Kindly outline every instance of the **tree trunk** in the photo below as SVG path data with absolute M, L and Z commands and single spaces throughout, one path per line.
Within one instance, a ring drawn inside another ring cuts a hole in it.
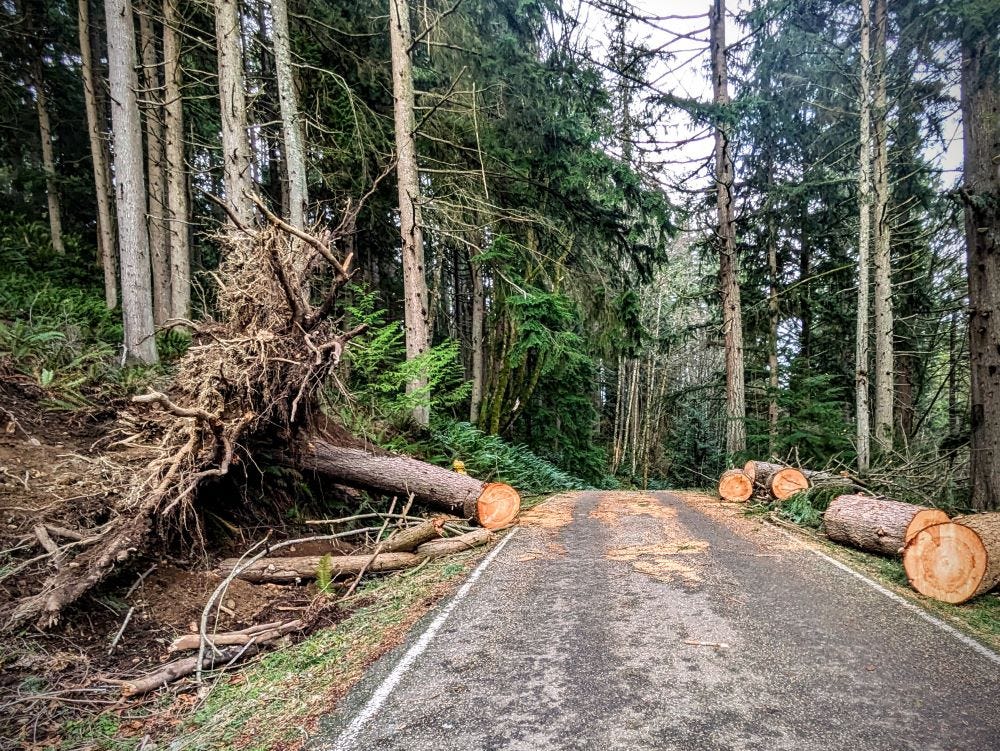
M 1000 149 L 1000 82 L 996 62 L 1000 53 L 995 28 L 983 30 L 980 37 L 963 41 L 961 91 L 964 145 L 964 171 L 963 188 L 968 275 L 971 424 L 971 506 L 978 510 L 1000 510 L 1000 163 L 996 160 Z
M 191 315 L 190 305 L 191 289 L 189 207 L 184 145 L 181 53 L 179 27 L 181 22 L 176 0 L 163 0 L 164 23 L 163 27 L 165 152 L 169 257 L 171 288 L 170 318 L 189 319 Z
M 376 455 L 361 449 L 338 447 L 321 440 L 313 440 L 303 450 L 300 460 L 303 468 L 333 477 L 346 484 L 384 493 L 395 494 L 404 498 L 412 493 L 415 502 L 442 508 L 491 529 L 507 526 L 516 518 L 520 504 L 520 498 L 514 489 L 502 483 L 485 483 L 469 476 L 438 467 L 409 457 L 396 455 Z
M 107 161 L 101 134 L 104 129 L 104 118 L 97 99 L 97 77 L 94 69 L 89 10 L 89 0 L 78 0 L 78 35 L 81 54 L 81 66 L 90 150 L 92 162 L 98 214 L 97 219 L 97 237 L 104 278 L 106 306 L 113 310 L 117 305 L 117 281 L 115 239 L 111 209 Z
M 856 318 L 856 436 L 859 473 L 863 475 L 868 472 L 870 461 L 869 356 L 869 268 L 871 183 L 870 66 L 870 0 L 861 0 L 860 83 L 861 92 L 859 141 L 860 145 L 860 160 L 858 194 L 859 204 L 858 292 Z
M 809 488 L 810 484 L 803 472 L 794 468 L 768 462 L 755 461 L 745 464 L 743 471 L 752 481 L 762 494 L 776 500 L 783 500 L 795 493 Z
M 36 112 L 39 124 L 42 162 L 45 178 L 51 241 L 53 249 L 61 255 L 65 250 L 62 234 L 61 212 L 54 152 L 52 144 L 52 130 L 47 95 L 46 95 L 42 61 L 39 54 L 32 62 L 32 81 L 35 91 Z
M 874 407 L 874 436 L 880 452 L 892 449 L 894 377 L 893 315 L 890 246 L 890 219 L 889 212 L 891 200 L 888 157 L 886 36 L 887 32 L 887 15 L 886 0 L 875 0 L 874 123 L 875 202 L 874 207 L 874 331 L 875 350 Z
M 287 166 L 289 202 L 289 222 L 298 229 L 305 229 L 308 198 L 304 147 L 299 112 L 295 90 L 290 48 L 287 0 L 271 0 L 271 11 L 274 23 L 274 42 L 275 64 L 284 147 L 284 155 Z
M 163 127 L 159 73 L 159 63 L 151 3 L 144 0 L 140 4 L 138 15 L 144 90 L 143 94 L 146 131 L 146 154 L 148 193 L 148 209 L 147 220 L 152 270 L 154 323 L 158 326 L 163 325 L 171 316 L 171 286 L 169 252 L 165 223 L 165 198 L 166 188 L 163 164 Z
M 993 512 L 955 518 L 950 522 L 930 526 L 913 537 L 907 544 L 903 552 L 904 567 L 911 585 L 923 595 L 946 602 L 958 604 L 989 591 L 1000 584 L 1000 513 Z
M 124 329 L 125 359 L 151 364 L 158 362 L 155 342 L 150 273 L 150 255 L 145 217 L 146 209 L 146 195 L 143 164 L 142 127 L 136 93 L 138 87 L 133 17 L 129 0 L 105 0 L 114 151 L 115 185 L 120 255 L 120 272 Z
M 731 502 L 746 502 L 753 496 L 753 482 L 741 469 L 731 469 L 724 472 L 720 478 L 718 489 L 719 495 L 722 499 Z
M 727 402 L 726 427 L 726 453 L 732 456 L 746 449 L 746 439 L 742 317 L 736 250 L 735 224 L 732 189 L 734 181 L 734 167 L 728 143 L 729 136 L 720 116 L 715 133 L 715 155 L 717 192 L 718 238 L 720 250 L 720 268 L 719 272 L 725 346 Z M 727 59 L 725 36 L 725 0 L 713 0 L 709 16 L 713 90 L 713 102 L 720 110 L 726 108 L 729 103 Z
M 867 551 L 892 556 L 899 555 L 906 544 L 918 533 L 929 526 L 949 521 L 947 514 L 937 509 L 889 500 L 873 498 L 861 495 L 839 495 L 831 502 L 823 517 L 826 534 L 831 540 Z
M 772 207 L 768 210 L 768 257 L 769 279 L 768 314 L 768 435 L 769 453 L 775 454 L 778 432 L 779 411 L 778 402 L 779 385 L 778 366 L 778 347 L 779 305 L 778 299 L 779 289 L 776 218 Z M 773 180 L 769 178 L 771 182 L 770 187 L 773 191 Z M 774 173 L 769 170 L 769 175 Z
M 478 529 L 459 536 L 434 540 L 424 543 L 417 548 L 416 554 L 422 558 L 435 558 L 467 551 L 487 543 L 493 538 L 493 534 L 487 529 Z
M 405 335 L 407 360 L 414 360 L 428 350 L 430 343 L 428 323 L 428 298 L 425 272 L 419 180 L 415 138 L 414 97 L 410 49 L 412 42 L 408 4 L 406 0 L 389 0 L 390 18 L 390 41 L 392 64 L 395 136 L 397 152 L 397 175 L 403 271 Z M 424 403 L 415 407 L 412 414 L 414 422 L 421 427 L 429 424 L 429 406 Z M 427 386 L 426 376 L 419 376 L 407 385 L 407 393 L 419 393 L 425 391 Z
M 482 266 L 470 255 L 469 264 L 472 281 L 471 341 L 472 355 L 472 361 L 471 365 L 472 377 L 470 408 L 470 423 L 475 426 L 478 422 L 484 393 L 485 309 L 485 291 Z
M 253 218 L 252 204 L 248 196 L 253 190 L 251 170 L 251 154 L 247 130 L 247 113 L 244 82 L 242 39 L 242 32 L 237 0 L 214 0 L 216 38 L 218 61 L 218 76 L 221 111 L 221 134 L 224 168 L 225 201 L 241 224 L 249 225 Z
M 324 558 L 328 561 L 331 578 L 358 574 L 362 572 L 376 573 L 410 568 L 419 564 L 424 558 L 413 553 L 396 552 L 388 553 L 341 556 L 316 556 L 262 558 L 241 571 L 236 578 L 253 583 L 293 583 L 303 580 L 315 579 Z M 218 573 L 225 577 L 241 562 L 241 558 L 226 559 L 220 564 Z

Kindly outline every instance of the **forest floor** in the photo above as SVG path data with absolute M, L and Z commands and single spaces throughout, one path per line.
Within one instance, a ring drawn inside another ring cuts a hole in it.
M 263 532 L 259 529 L 239 529 L 230 521 L 216 520 L 227 532 L 221 544 L 195 554 L 185 546 L 163 548 L 135 560 L 70 609 L 59 626 L 45 633 L 31 627 L 5 639 L 0 655 L 0 749 L 116 749 L 156 748 L 173 741 L 176 748 L 289 748 L 300 746 L 306 733 L 373 660 L 402 640 L 407 628 L 449 591 L 483 551 L 434 560 L 419 569 L 365 582 L 349 600 L 329 608 L 314 585 L 253 585 L 235 579 L 223 599 L 218 631 L 302 616 L 305 611 L 320 612 L 303 631 L 229 675 L 212 677 L 200 687 L 189 681 L 144 697 L 127 699 L 108 680 L 137 678 L 172 658 L 165 649 L 175 637 L 195 631 L 206 601 L 221 579 L 211 570 L 220 557 L 242 554 Z M 94 528 L 108 517 L 107 490 L 94 482 L 93 465 L 102 461 L 102 452 L 93 445 L 113 428 L 109 413 L 58 413 L 41 410 L 35 393 L 2 385 L 0 401 L 0 609 L 33 592 L 51 570 L 49 562 L 31 562 L 42 552 L 32 531 L 39 523 L 70 530 Z M 309 555 L 308 544 L 287 550 L 291 554 Z M 287 724 L 275 725 L 272 713 L 280 711 Z M 279 531 L 285 536 L 296 536 L 292 527 Z
M 473 748 L 542 751 L 549 749 L 861 749 L 994 748 L 1000 729 L 995 700 L 1000 687 L 1000 653 L 826 556 L 813 545 L 731 505 L 697 493 L 590 492 L 560 494 L 524 515 L 519 529 L 442 622 L 440 615 L 402 649 L 379 662 L 337 708 L 310 749 L 456 750 Z

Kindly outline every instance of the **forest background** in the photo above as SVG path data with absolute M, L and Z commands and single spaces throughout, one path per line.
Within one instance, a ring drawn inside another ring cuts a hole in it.
M 354 255 L 357 272 L 338 304 L 344 319 L 370 324 L 325 390 L 326 409 L 356 435 L 446 464 L 459 457 L 478 475 L 499 475 L 529 490 L 583 485 L 706 486 L 731 462 L 763 457 L 853 472 L 877 491 L 953 507 L 995 508 L 1000 499 L 1000 407 L 997 403 L 1000 321 L 988 316 L 998 297 L 997 1 L 753 0 L 740 6 L 679 4 L 672 14 L 618 0 L 571 3 L 493 0 L 368 3 L 248 0 L 80 1 L 3 0 L 0 11 L 0 373 L 41 388 L 48 409 L 95 413 L 160 379 L 189 344 L 187 322 L 214 315 L 220 226 L 260 213 L 250 195 L 294 226 L 322 231 L 350 219 L 337 251 Z M 954 174 L 958 122 L 964 134 L 962 176 Z M 700 74 L 706 94 L 690 90 Z

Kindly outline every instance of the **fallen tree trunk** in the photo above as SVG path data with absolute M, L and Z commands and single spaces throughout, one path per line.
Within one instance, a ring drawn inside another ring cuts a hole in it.
M 839 495 L 831 502 L 823 517 L 826 534 L 831 540 L 867 551 L 888 555 L 898 555 L 906 544 L 919 532 L 929 526 L 948 521 L 948 516 L 941 510 L 890 500 L 878 499 L 860 495 Z
M 440 537 L 443 525 L 446 520 L 442 519 L 432 520 L 399 530 L 391 535 L 381 543 L 379 549 L 382 553 L 399 552 L 411 552 L 423 544 Z
M 819 471 L 803 469 L 800 470 L 809 482 L 810 487 L 835 487 L 856 488 L 856 484 L 850 477 L 845 474 L 838 474 L 825 471 Z
M 415 502 L 444 509 L 465 519 L 472 520 L 488 530 L 507 526 L 515 520 L 520 507 L 520 498 L 516 490 L 504 483 L 484 483 L 474 478 L 402 455 L 377 455 L 361 449 L 336 446 L 317 438 L 306 445 L 299 460 L 305 469 L 333 477 L 342 482 L 378 492 L 394 494 L 405 497 L 412 493 Z
M 421 562 L 422 557 L 411 553 L 396 552 L 388 553 L 343 556 L 311 556 L 280 558 L 263 558 L 253 563 L 238 574 L 237 578 L 254 583 L 292 583 L 302 580 L 315 579 L 323 559 L 327 557 L 332 578 L 359 573 L 363 571 L 374 573 L 398 570 L 415 566 Z M 240 563 L 240 559 L 227 559 L 220 564 L 219 575 L 226 576 Z
M 130 680 L 107 680 L 107 682 L 120 686 L 125 696 L 135 696 L 150 692 L 195 673 L 198 666 L 198 656 L 193 656 L 174 661 L 144 676 Z M 255 643 L 241 646 L 233 646 L 205 654 L 202 664 L 202 670 L 225 669 L 239 661 L 255 655 L 260 651 L 260 644 Z
M 293 620 L 283 623 L 279 621 L 252 626 L 238 631 L 210 634 L 206 636 L 206 642 L 211 646 L 226 646 L 267 643 L 287 634 L 301 629 L 305 626 L 302 620 Z M 185 634 L 175 639 L 168 647 L 168 652 L 185 651 L 199 649 L 201 642 L 200 634 Z
M 416 554 L 423 558 L 435 558 L 466 551 L 487 543 L 494 537 L 488 529 L 479 529 L 451 538 L 444 538 L 424 543 L 417 548 Z
M 731 469 L 724 472 L 720 478 L 718 489 L 719 495 L 722 499 L 731 502 L 747 502 L 753 494 L 753 480 L 741 469 Z
M 904 567 L 911 586 L 923 595 L 957 605 L 989 591 L 1000 584 L 1000 511 L 959 517 L 947 522 L 927 527 L 918 533 L 906 544 L 903 555 Z
M 744 473 L 751 477 L 754 485 L 764 497 L 771 498 L 779 501 L 784 500 L 795 493 L 810 488 L 810 482 L 801 470 L 773 463 L 758 461 L 753 461 L 744 466 Z

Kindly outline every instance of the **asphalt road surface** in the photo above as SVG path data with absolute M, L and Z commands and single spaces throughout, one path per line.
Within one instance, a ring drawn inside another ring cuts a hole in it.
M 777 529 L 694 495 L 604 492 L 564 494 L 525 514 L 521 527 L 484 561 L 461 590 L 418 625 L 408 643 L 379 661 L 338 708 L 311 749 L 427 751 L 546 751 L 560 749 L 618 751 L 726 749 L 987 751 L 1000 748 L 1000 656 L 911 605 L 907 605 Z

